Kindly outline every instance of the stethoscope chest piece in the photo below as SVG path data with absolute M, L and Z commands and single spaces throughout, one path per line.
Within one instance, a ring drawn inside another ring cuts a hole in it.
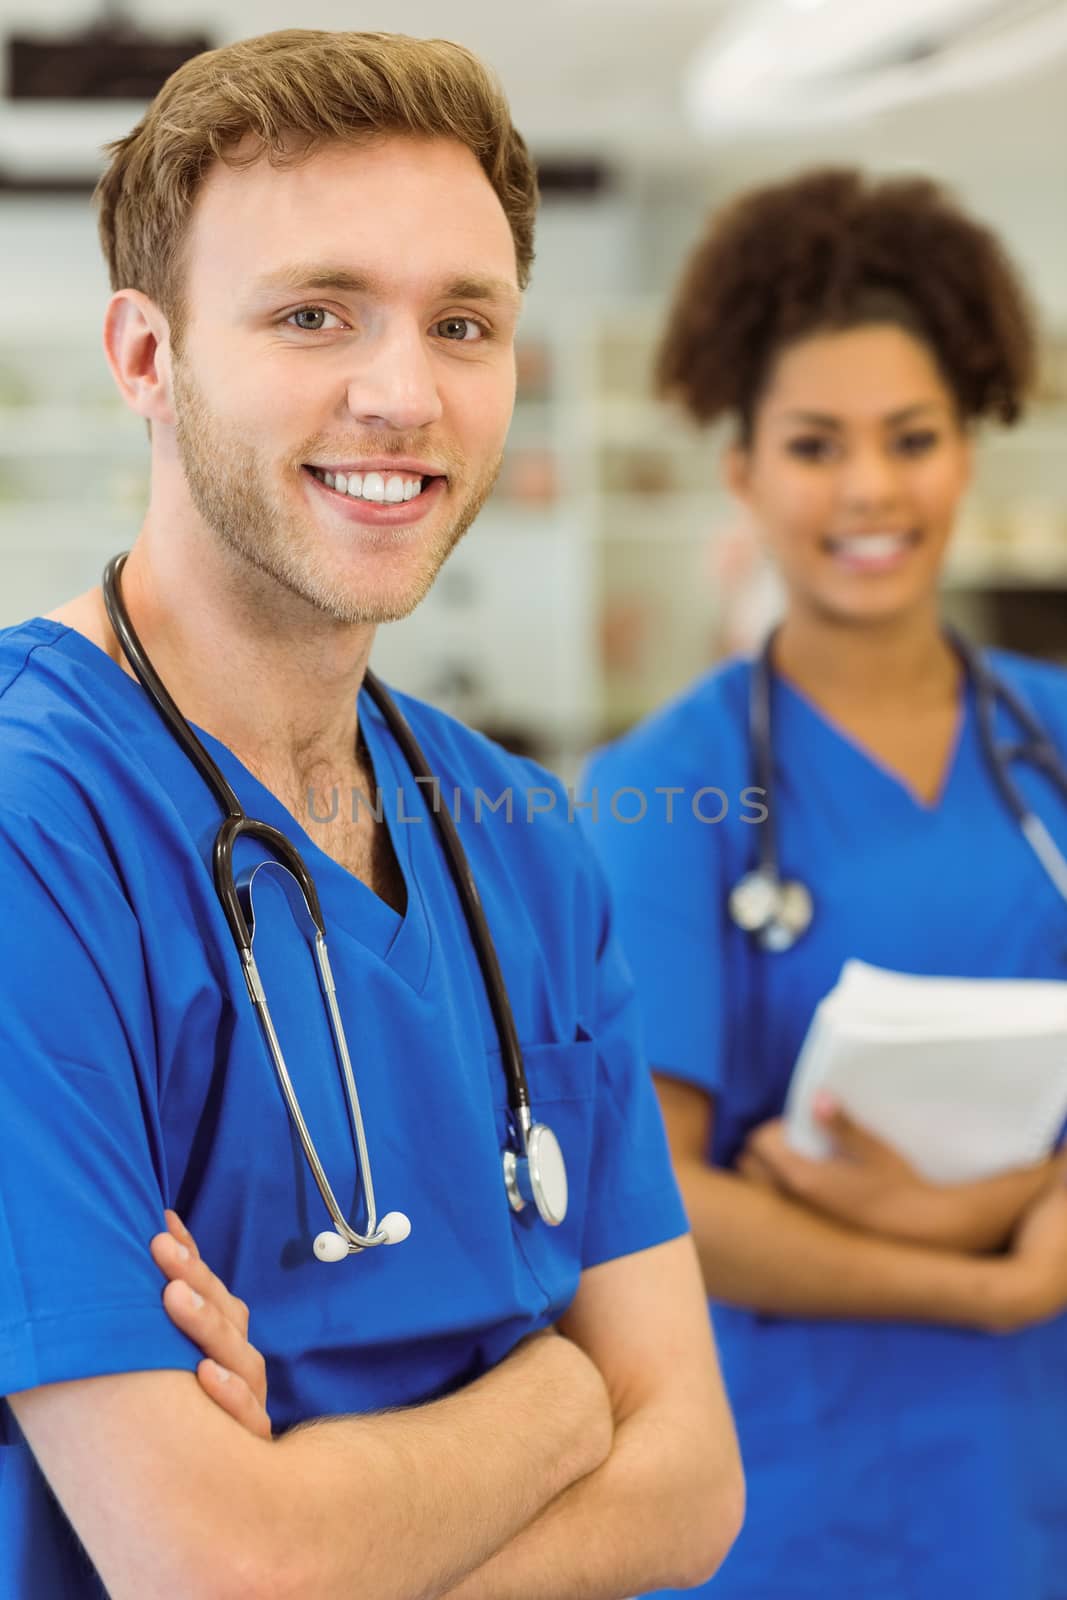
M 811 893 L 803 881 L 781 877 L 775 826 L 775 773 L 772 735 L 771 656 L 773 633 L 767 640 L 752 670 L 749 692 L 748 733 L 756 786 L 763 794 L 767 814 L 760 825 L 758 864 L 738 881 L 728 898 L 728 912 L 733 922 L 765 952 L 780 953 L 790 950 L 811 927 L 814 911 Z
M 549 1226 L 557 1226 L 565 1220 L 568 1206 L 568 1183 L 563 1153 L 556 1135 L 546 1124 L 533 1123 L 525 1135 L 526 1156 L 520 1156 L 510 1149 L 505 1151 L 503 1159 L 504 1176 L 509 1202 L 514 1211 L 520 1212 L 532 1202 L 542 1220 Z
M 754 936 L 761 948 L 769 952 L 781 953 L 791 949 L 808 930 L 813 920 L 814 910 L 812 896 L 806 885 L 798 880 L 782 880 L 765 867 L 758 867 L 740 880 L 729 897 L 729 913 L 736 926 Z
M 741 879 L 729 896 L 729 913 L 734 924 L 744 932 L 755 934 L 775 917 L 778 907 L 780 886 L 776 878 L 769 872 L 759 867 Z

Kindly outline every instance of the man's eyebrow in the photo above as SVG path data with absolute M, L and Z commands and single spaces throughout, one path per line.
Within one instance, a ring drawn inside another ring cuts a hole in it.
M 521 292 L 515 284 L 500 278 L 480 278 L 475 277 L 457 279 L 444 286 L 444 299 L 477 300 L 485 302 L 501 302 L 517 309 L 522 303 Z
M 251 286 L 254 291 L 274 289 L 300 290 L 305 289 L 337 289 L 352 292 L 367 292 L 373 288 L 373 280 L 363 273 L 357 273 L 345 268 L 321 263 L 291 263 L 275 269 L 254 279 Z
M 821 427 L 833 431 L 840 431 L 843 425 L 841 419 L 833 414 L 797 409 L 783 413 L 783 421 Z M 890 413 L 880 420 L 889 425 L 898 425 L 928 411 L 938 411 L 944 408 L 939 402 L 931 401 L 918 402 Z
M 304 291 L 327 290 L 375 295 L 386 293 L 385 285 L 373 275 L 329 263 L 297 262 L 284 265 L 253 280 L 252 293 L 274 290 Z M 521 304 L 521 294 L 517 286 L 504 278 L 466 276 L 445 283 L 440 290 L 442 298 L 502 303 L 517 309 Z

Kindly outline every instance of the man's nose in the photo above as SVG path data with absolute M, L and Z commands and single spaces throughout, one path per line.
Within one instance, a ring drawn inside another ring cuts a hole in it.
M 416 430 L 440 420 L 443 410 L 433 355 L 427 346 L 424 331 L 416 323 L 396 321 L 361 348 L 358 369 L 350 375 L 347 386 L 347 404 L 350 415 L 357 421 L 370 427 L 400 431 Z

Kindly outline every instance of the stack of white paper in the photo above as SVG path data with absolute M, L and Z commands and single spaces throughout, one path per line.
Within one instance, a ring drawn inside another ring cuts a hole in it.
M 891 1145 L 931 1181 L 944 1183 L 974 1180 L 1037 1161 L 1052 1149 L 1067 1118 L 1067 983 L 1053 981 L 944 979 L 895 973 L 850 960 L 835 987 L 817 1009 L 794 1070 L 786 1106 L 789 1141 L 799 1152 L 819 1159 L 831 1153 L 830 1141 L 811 1113 L 816 1091 L 826 1090 L 857 1120 Z

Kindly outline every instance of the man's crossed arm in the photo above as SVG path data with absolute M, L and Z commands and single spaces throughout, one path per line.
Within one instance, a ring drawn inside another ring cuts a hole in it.
M 161 1234 L 152 1255 L 170 1280 L 163 1296 L 168 1312 L 206 1355 L 197 1373 L 143 1372 L 51 1385 L 10 1398 L 20 1426 L 114 1599 L 158 1600 L 194 1593 L 205 1600 L 350 1596 L 355 1582 L 367 1600 L 421 1600 L 448 1594 L 459 1600 L 614 1600 L 642 1589 L 703 1582 L 720 1563 L 741 1524 L 742 1489 L 736 1442 L 718 1375 L 692 1243 L 687 1237 L 587 1271 L 561 1330 L 527 1340 L 499 1367 L 455 1396 L 410 1410 L 319 1422 L 271 1442 L 261 1359 L 247 1338 L 248 1312 L 210 1272 L 175 1219 L 167 1219 L 188 1256 Z

